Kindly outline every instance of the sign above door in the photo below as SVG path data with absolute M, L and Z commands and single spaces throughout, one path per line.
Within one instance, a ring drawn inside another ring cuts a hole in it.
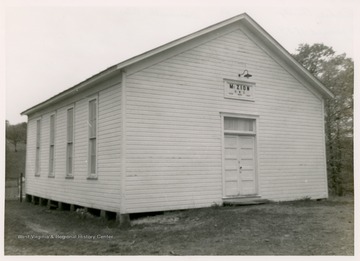
M 224 79 L 224 97 L 227 98 L 237 99 L 254 101 L 255 83 L 252 83 L 244 81 L 240 81 Z

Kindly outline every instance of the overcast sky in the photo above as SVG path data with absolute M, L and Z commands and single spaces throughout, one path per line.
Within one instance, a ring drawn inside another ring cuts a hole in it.
M 348 57 L 354 58 L 354 12 L 359 6 L 356 0 L 311 0 L 291 1 L 272 0 L 264 1 L 250 0 L 246 1 L 214 0 L 198 1 L 194 0 L 160 1 L 155 0 L 147 1 L 128 0 L 124 1 L 81 1 L 73 0 L 51 1 L 51 5 L 46 1 L 39 0 L 17 1 L 8 1 L 1 13 L 6 18 L 1 22 L 4 30 L 3 39 L 5 59 L 2 63 L 5 68 L 6 113 L 5 117 L 13 124 L 28 120 L 25 116 L 21 117 L 21 112 L 115 64 L 163 44 L 239 14 L 246 12 L 284 47 L 293 54 L 300 43 L 322 43 L 332 47 L 338 54 L 346 53 Z

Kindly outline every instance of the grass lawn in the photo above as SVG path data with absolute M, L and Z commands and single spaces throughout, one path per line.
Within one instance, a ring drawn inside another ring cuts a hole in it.
M 132 226 L 127 229 L 119 229 L 114 221 L 106 221 L 96 217 L 83 218 L 76 212 L 52 210 L 26 202 L 6 201 L 5 208 L 5 255 L 354 255 L 354 202 L 352 197 L 342 197 L 319 201 L 312 201 L 308 200 L 260 205 L 229 207 L 214 207 L 181 211 L 167 212 L 161 215 L 139 218 L 132 221 Z

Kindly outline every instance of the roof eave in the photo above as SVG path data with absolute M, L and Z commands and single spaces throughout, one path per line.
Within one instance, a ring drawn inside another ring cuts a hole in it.
M 205 28 L 185 36 L 165 44 L 146 52 L 136 56 L 117 64 L 117 68 L 120 69 L 134 64 L 152 56 L 167 50 L 185 42 L 189 41 L 193 39 L 201 36 L 216 30 L 230 24 L 234 23 L 243 19 L 248 16 L 245 12 L 242 14 L 238 15 L 218 23 Z
M 326 98 L 334 98 L 334 94 L 326 87 L 313 75 L 296 60 L 288 51 L 269 34 L 254 20 L 249 16 L 245 14 L 246 18 L 246 26 L 255 33 L 262 38 L 263 41 L 275 47 L 276 51 L 276 54 L 283 58 L 287 63 L 290 66 L 295 70 L 298 71 L 301 76 L 305 79 L 313 86 Z
M 28 115 L 38 110 L 54 103 L 58 101 L 63 99 L 69 95 L 74 91 L 78 91 L 88 85 L 96 81 L 100 80 L 111 72 L 122 69 L 126 67 L 141 61 L 152 56 L 162 52 L 180 44 L 215 30 L 227 25 L 238 21 L 242 19 L 247 15 L 244 13 L 231 18 L 226 20 L 205 28 L 196 32 L 183 37 L 168 43 L 156 48 L 149 51 L 136 56 L 117 64 L 93 76 L 70 88 L 52 97 L 47 100 L 32 107 L 22 112 L 21 111 L 21 115 Z

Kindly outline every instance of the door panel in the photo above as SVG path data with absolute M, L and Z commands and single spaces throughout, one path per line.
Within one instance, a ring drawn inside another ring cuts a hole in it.
M 237 195 L 239 190 L 239 177 L 238 154 L 237 136 L 235 136 L 225 135 L 224 143 L 225 147 L 224 146 L 225 162 L 225 186 L 226 196 L 235 195 Z
M 238 193 L 238 182 L 236 181 L 227 181 L 225 185 L 225 189 L 228 195 L 227 196 L 237 195 Z
M 225 134 L 224 144 L 225 166 L 225 196 L 234 196 L 251 195 L 256 194 L 256 184 L 255 157 L 255 137 L 251 136 L 231 135 Z
M 240 194 L 243 195 L 255 194 L 256 192 L 255 187 L 256 189 L 255 182 L 255 136 L 238 136 L 239 159 L 240 169 Z

